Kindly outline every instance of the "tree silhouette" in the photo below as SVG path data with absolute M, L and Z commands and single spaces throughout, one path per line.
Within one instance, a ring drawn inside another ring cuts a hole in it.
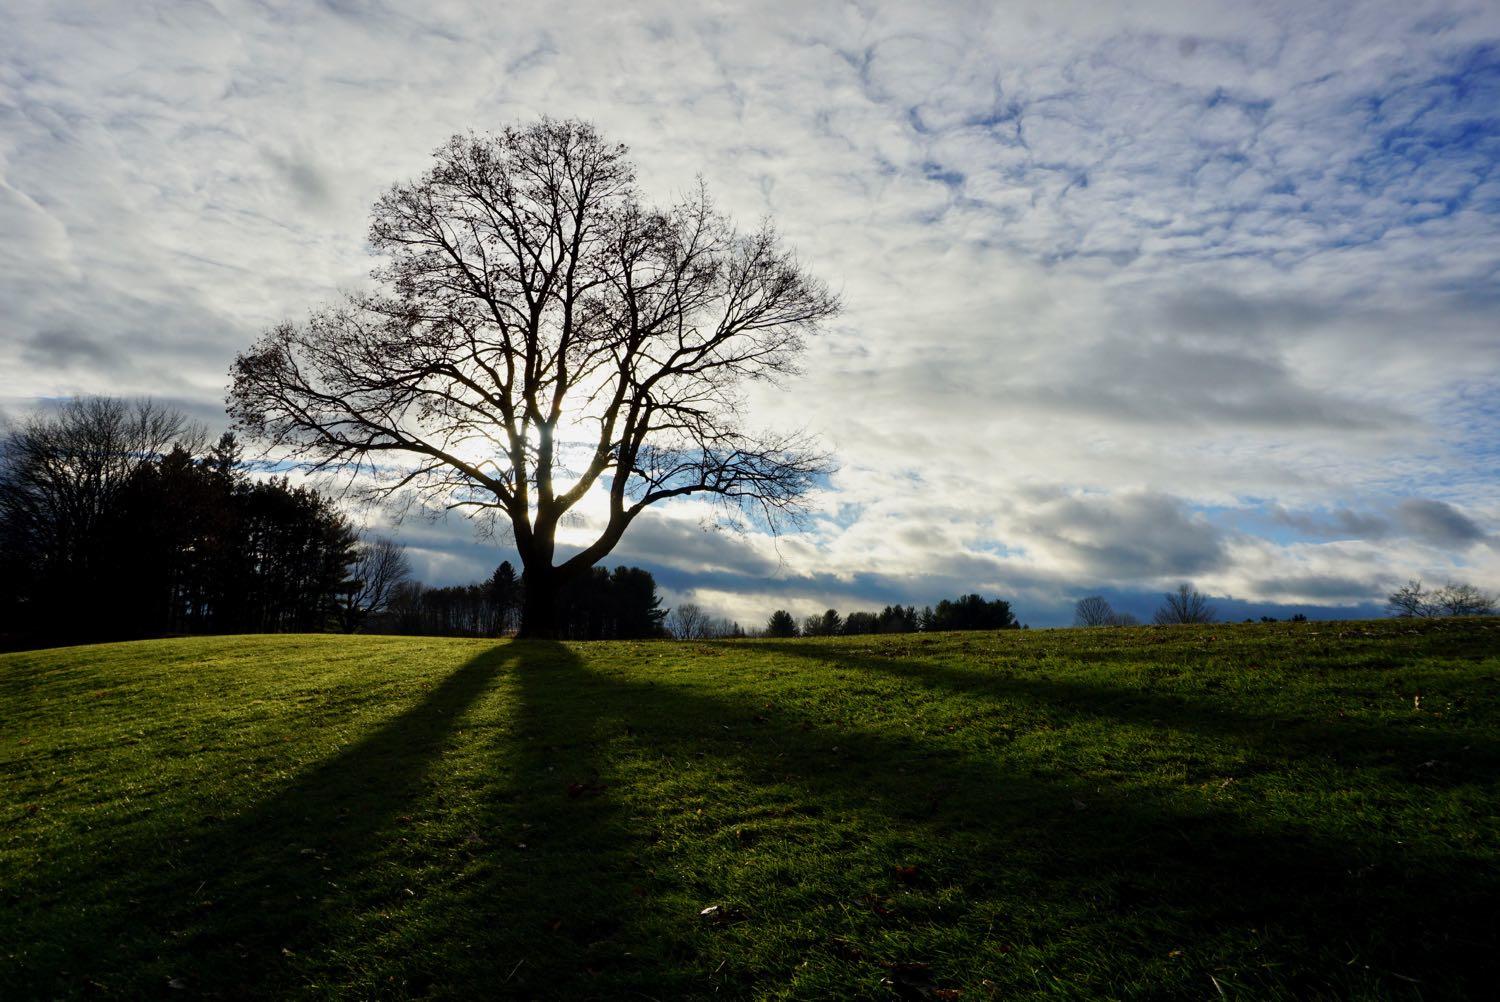
M 506 559 L 496 569 L 489 582 L 489 587 L 496 611 L 496 631 L 502 634 L 508 633 L 513 627 L 515 615 L 519 608 L 521 592 L 521 583 L 512 564 Z
M 1164 604 L 1155 611 L 1153 621 L 1158 625 L 1168 625 L 1206 623 L 1212 623 L 1216 617 L 1215 611 L 1205 596 L 1185 582 L 1174 592 L 1164 594 Z
M 383 610 L 389 602 L 396 588 L 411 577 L 411 569 L 404 546 L 388 538 L 377 537 L 356 543 L 349 578 L 344 584 L 339 604 L 340 623 L 345 632 L 355 632 L 371 614 Z
M 435 507 L 499 518 L 509 526 L 524 567 L 523 636 L 553 636 L 556 593 L 606 556 L 645 507 L 670 498 L 699 494 L 772 520 L 791 511 L 831 464 L 801 435 L 756 433 L 744 426 L 741 384 L 791 373 L 805 338 L 838 310 L 837 298 L 802 269 L 768 224 L 752 232 L 737 231 L 702 192 L 663 210 L 642 203 L 624 146 L 610 144 L 586 122 L 545 120 L 490 136 L 458 135 L 437 151 L 431 169 L 417 181 L 393 186 L 375 205 L 369 239 L 384 263 L 376 270 L 377 289 L 315 312 L 306 324 L 277 326 L 234 362 L 228 408 L 239 424 L 268 448 L 301 458 L 313 469 L 346 471 L 380 499 L 404 495 Z M 557 563 L 556 531 L 562 520 L 597 484 L 607 495 L 603 529 L 583 550 Z
M 138 474 L 179 443 L 194 437 L 181 413 L 148 401 L 130 402 L 112 398 L 77 398 L 23 419 L 0 441 L 0 589 L 4 589 L 4 617 L 16 631 L 84 636 L 109 632 L 97 623 L 79 623 L 80 616 L 115 608 L 120 597 L 112 571 L 122 561 L 115 517 L 122 499 L 136 487 Z
M 352 593 L 356 535 L 331 499 L 281 478 L 253 481 L 241 467 L 237 442 L 227 433 L 210 449 L 179 413 L 152 403 L 83 397 L 25 418 L 0 444 L 0 644 L 70 642 L 183 633 L 323 630 L 338 616 L 351 620 L 370 603 Z
M 1414 579 L 1392 592 L 1387 598 L 1388 610 L 1394 616 L 1425 618 L 1444 616 L 1490 615 L 1495 611 L 1496 599 L 1471 584 L 1450 582 L 1439 589 L 1427 590 L 1420 579 Z
M 1101 596 L 1096 595 L 1079 599 L 1075 605 L 1075 615 L 1074 622 L 1076 626 L 1090 627 L 1112 625 L 1115 614 L 1109 602 Z
M 766 636 L 774 638 L 791 638 L 799 635 L 799 631 L 796 621 L 788 611 L 779 608 L 773 612 L 769 618 L 765 630 Z
M 1437 602 L 1448 616 L 1463 616 L 1492 615 L 1495 609 L 1496 601 L 1494 597 L 1467 583 L 1449 583 L 1437 593 Z
M 823 614 L 810 616 L 805 620 L 802 630 L 803 636 L 832 636 L 839 635 L 843 630 L 843 619 L 835 609 L 828 609 Z
M 698 604 L 691 602 L 684 602 L 678 604 L 670 613 L 667 620 L 667 627 L 674 637 L 685 640 L 696 640 L 708 637 L 712 629 L 710 616 Z
M 936 631 L 1011 629 L 1020 627 L 1007 600 L 987 600 L 976 594 L 967 594 L 955 600 L 942 600 L 934 609 L 924 628 Z

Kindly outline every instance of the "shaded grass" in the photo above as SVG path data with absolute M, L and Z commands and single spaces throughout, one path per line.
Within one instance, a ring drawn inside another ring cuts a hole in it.
M 1490 997 L 1495 982 L 1500 865 L 1500 622 L 1473 620 L 904 636 L 792 642 L 563 644 L 336 637 L 211 638 L 102 646 L 0 656 L 0 995 L 454 997 L 890 997 L 882 978 L 963 990 L 963 997 Z

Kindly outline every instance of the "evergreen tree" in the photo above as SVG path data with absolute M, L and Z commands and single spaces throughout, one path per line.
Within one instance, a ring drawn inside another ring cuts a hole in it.
M 766 636 L 774 638 L 791 638 L 799 635 L 798 627 L 795 620 L 789 612 L 781 608 L 772 613 L 768 620 L 766 628 Z
M 942 600 L 932 612 L 923 628 L 941 631 L 954 630 L 991 630 L 1020 628 L 1008 601 L 997 599 L 988 601 L 976 594 L 967 594 L 955 600 Z
M 512 564 L 507 559 L 497 567 L 489 582 L 491 598 L 495 605 L 497 626 L 497 634 L 507 634 L 514 628 L 521 601 L 521 584 Z

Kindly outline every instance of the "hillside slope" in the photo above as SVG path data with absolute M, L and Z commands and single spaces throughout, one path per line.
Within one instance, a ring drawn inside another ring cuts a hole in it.
M 626 997 L 999 997 L 1489 997 L 1500 971 L 1500 620 L 1042 631 L 777 642 L 557 644 L 334 636 L 203 638 L 66 649 L 0 656 L 0 996 Z

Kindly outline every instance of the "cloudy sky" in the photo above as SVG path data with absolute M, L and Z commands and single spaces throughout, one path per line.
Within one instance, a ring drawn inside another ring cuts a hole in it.
M 843 292 L 845 315 L 809 349 L 802 378 L 754 401 L 765 424 L 813 429 L 842 463 L 807 526 L 779 537 L 705 531 L 702 510 L 685 503 L 640 521 L 610 561 L 650 566 L 670 595 L 752 623 L 779 605 L 799 613 L 930 601 L 969 590 L 1009 597 L 1032 626 L 1067 622 L 1074 597 L 1098 591 L 1145 615 L 1162 589 L 1191 579 L 1229 614 L 1374 612 L 1387 589 L 1410 576 L 1500 586 L 1500 6 L 1475 3 L 896 3 L 680 4 L 232 2 L 98 4 L 0 0 L 0 410 L 13 416 L 47 398 L 94 392 L 155 396 L 220 427 L 227 365 L 263 329 L 366 281 L 366 211 L 384 186 L 415 175 L 446 136 L 546 115 L 587 117 L 633 150 L 646 191 L 666 201 L 703 176 L 723 208 L 749 222 L 769 213 L 815 273 Z M 462 524 L 406 522 L 398 529 L 428 580 L 445 583 L 483 576 L 504 553 Z

